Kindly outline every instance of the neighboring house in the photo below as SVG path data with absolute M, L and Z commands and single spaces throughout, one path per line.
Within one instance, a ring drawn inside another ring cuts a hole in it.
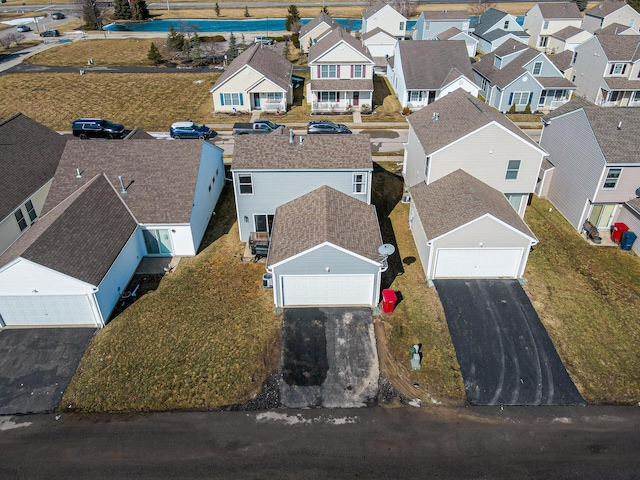
M 195 255 L 211 217 L 224 183 L 224 167 L 222 159 L 222 149 L 206 141 L 188 141 L 128 140 L 124 141 L 69 141 L 64 151 L 43 210 L 47 212 L 66 199 L 79 188 L 99 174 L 105 174 L 114 188 L 121 193 L 124 202 L 135 218 L 142 231 L 141 235 L 146 245 L 145 255 L 158 256 L 184 256 Z
M 322 186 L 277 208 L 266 269 L 273 275 L 274 304 L 278 307 L 316 305 L 357 305 L 376 306 L 379 302 L 381 283 L 381 273 L 387 269 L 386 258 L 379 253 L 382 240 L 375 207 L 327 186 Z
M 506 196 L 520 216 L 524 215 L 529 196 L 535 189 L 541 164 L 546 152 L 505 116 L 493 108 L 462 90 L 457 90 L 408 116 L 409 130 L 405 151 L 403 170 L 404 182 L 411 187 L 423 182 L 430 184 L 458 169 L 462 169 L 501 192 Z
M 571 26 L 555 32 L 549 36 L 545 51 L 550 54 L 556 54 L 567 50 L 574 51 L 577 46 L 583 43 L 590 38 L 591 38 L 592 34 L 582 29 Z
M 370 139 L 368 135 L 312 135 L 295 137 L 291 135 L 252 135 L 235 138 L 234 157 L 231 169 L 233 180 L 240 239 L 247 242 L 252 232 L 265 232 L 271 234 L 276 208 L 324 185 L 330 186 L 367 204 L 371 203 L 371 183 L 373 167 L 371 156 Z
M 638 29 L 634 30 L 633 28 L 617 23 L 613 23 L 602 29 L 595 30 L 595 34 L 598 35 L 602 34 L 605 35 L 638 35 Z
M 427 280 L 443 278 L 518 278 L 523 276 L 531 247 L 539 242 L 522 219 L 514 210 L 502 193 L 479 180 L 463 170 L 459 169 L 429 184 L 421 183 L 411 187 L 410 226 Z
M 365 47 L 342 27 L 337 27 L 310 48 L 308 62 L 310 70 L 310 80 L 307 84 L 307 101 L 311 106 L 311 112 L 341 112 L 353 110 L 371 110 L 373 105 L 373 68 L 375 63 L 372 57 Z
M 484 53 L 488 53 L 492 52 L 509 40 L 515 40 L 526 45 L 529 40 L 529 36 L 518 23 L 516 17 L 507 13 L 494 8 L 490 8 L 481 15 L 474 27 L 471 35 L 478 39 L 478 52 Z
M 390 5 L 380 0 L 366 9 L 362 14 L 361 34 L 363 35 L 377 28 L 380 28 L 399 39 L 404 39 L 406 32 L 407 18 Z
M 0 254 L 4 251 L 39 218 L 48 192 L 61 156 L 67 142 L 67 138 L 22 114 L 18 113 L 0 123 Z
M 635 234 L 640 236 L 640 197 L 637 197 L 624 203 L 617 220 L 622 223 L 626 224 L 629 228 L 629 231 L 634 232 Z M 632 250 L 638 255 L 640 255 L 640 241 L 636 240 L 632 246 Z
M 452 28 L 455 28 L 462 32 L 469 33 L 470 15 L 466 10 L 443 10 L 441 11 L 425 11 L 421 13 L 414 27 L 412 35 L 413 40 L 436 40 L 440 34 Z
M 567 79 L 573 78 L 573 66 L 572 62 L 574 54 L 574 52 L 570 50 L 565 50 L 561 52 L 550 57 L 550 59 L 553 64 L 563 75 Z
M 310 46 L 316 43 L 321 38 L 339 25 L 330 15 L 324 12 L 322 12 L 309 22 L 302 26 L 299 33 L 299 40 L 300 48 L 304 53 L 308 53 Z
M 640 35 L 606 35 L 598 34 L 576 48 L 572 61 L 573 65 L 572 80 L 576 86 L 578 94 L 599 105 L 623 107 L 628 106 L 640 106 Z
M 398 42 L 397 38 L 378 27 L 362 35 L 361 39 L 363 44 L 366 48 L 376 63 L 376 67 L 384 68 L 386 72 L 386 59 L 394 54 L 395 47 Z
M 128 140 L 151 140 L 156 138 L 154 137 L 144 130 L 139 127 L 136 127 L 123 139 Z
M 493 52 L 482 57 L 472 65 L 476 82 L 485 97 L 488 104 L 503 112 L 507 112 L 513 108 L 518 112 L 525 111 L 528 105 L 532 111 L 551 110 L 569 101 L 576 87 L 566 79 L 545 54 L 512 39 Z
M 465 43 L 461 41 L 426 41 L 404 41 L 397 44 L 394 57 L 393 69 L 388 70 L 389 81 L 393 88 L 403 108 L 408 107 L 413 110 L 419 109 L 458 89 L 463 89 L 477 97 L 478 89 L 473 80 L 474 78 Z
M 256 43 L 236 57 L 218 79 L 211 90 L 213 99 L 214 113 L 242 111 L 261 111 L 284 112 L 293 100 L 292 74 L 293 70 L 293 64 L 287 60 L 279 53 L 265 46 Z
M 562 3 L 539 3 L 533 6 L 525 15 L 523 27 L 530 36 L 528 44 L 532 47 L 548 52 L 550 37 L 553 34 L 568 27 L 580 28 L 582 23 L 582 16 L 575 2 L 566 2 Z
M 582 28 L 592 33 L 599 29 L 605 28 L 614 23 L 617 23 L 634 29 L 637 33 L 640 26 L 640 14 L 635 9 L 625 2 L 614 0 L 607 0 L 585 11 Z
M 441 41 L 452 40 L 462 40 L 465 42 L 467 49 L 467 53 L 469 57 L 475 57 L 478 43 L 477 39 L 455 27 L 452 27 L 438 34 L 436 39 Z
M 571 102 L 543 117 L 543 128 L 540 145 L 549 152 L 549 159 L 555 167 L 548 186 L 543 186 L 549 199 L 577 231 L 581 231 L 586 219 L 600 229 L 608 229 L 612 223 L 616 222 L 624 203 L 633 200 L 640 185 L 640 136 L 640 117 L 635 109 L 599 107 L 579 97 Z

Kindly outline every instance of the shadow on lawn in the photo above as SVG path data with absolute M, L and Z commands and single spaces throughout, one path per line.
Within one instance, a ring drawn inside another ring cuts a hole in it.
M 222 192 L 215 208 L 214 213 L 208 225 L 198 251 L 200 253 L 223 235 L 228 233 L 236 220 L 236 212 L 233 191 L 233 186 L 231 182 L 225 182 Z M 230 178 L 229 167 L 225 167 L 225 175 Z

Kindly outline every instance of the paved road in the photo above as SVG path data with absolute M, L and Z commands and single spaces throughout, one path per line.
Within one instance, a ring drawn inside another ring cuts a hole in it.
M 392 409 L 279 410 L 260 412 L 176 413 L 137 415 L 62 415 L 57 421 L 53 415 L 0 418 L 0 478 L 84 478 L 88 479 L 115 478 L 157 479 L 168 478 L 305 478 L 364 478 L 515 479 L 554 478 L 588 480 L 605 478 L 628 479 L 637 478 L 640 467 L 640 407 L 522 407 L 501 409 L 497 407 L 451 409 L 436 407 L 418 409 L 404 407 Z

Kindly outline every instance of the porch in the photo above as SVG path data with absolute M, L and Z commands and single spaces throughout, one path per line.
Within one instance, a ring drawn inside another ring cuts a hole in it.
M 251 111 L 259 111 L 272 113 L 283 112 L 287 112 L 287 100 L 285 96 L 282 92 L 250 92 L 251 104 Z
M 601 90 L 596 102 L 597 105 L 605 107 L 636 107 L 640 106 L 640 90 L 613 90 L 608 92 L 603 90 Z

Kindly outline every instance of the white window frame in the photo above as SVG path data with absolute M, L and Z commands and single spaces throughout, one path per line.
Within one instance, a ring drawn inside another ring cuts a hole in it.
M 400 31 L 404 31 L 405 29 L 405 22 L 403 21 L 402 20 L 399 24 L 399 29 Z
M 534 63 L 532 71 L 532 72 L 534 76 L 538 76 L 540 75 L 542 71 L 543 63 L 542 61 L 538 61 Z M 536 68 L 538 68 L 537 74 L 536 72 Z
M 241 195 L 253 195 L 254 193 L 252 177 L 252 173 L 242 173 L 238 175 L 238 193 Z M 250 191 L 243 192 L 243 187 L 249 187 Z M 247 177 L 249 181 L 246 182 Z
M 271 102 L 278 103 L 282 101 L 283 96 L 282 92 L 267 92 L 266 94 L 267 100 L 267 102 Z
M 353 193 L 361 194 L 362 193 L 366 193 L 366 185 L 367 181 L 366 178 L 366 174 L 362 173 L 353 173 Z
M 547 46 L 549 37 L 547 36 L 540 36 L 539 43 L 539 47 L 544 48 L 548 47 Z
M 337 92 L 333 91 L 320 91 L 322 92 L 318 92 L 318 96 L 319 102 L 337 102 Z
M 240 93 L 223 93 L 224 102 L 224 106 L 241 106 L 240 97 Z
M 609 75 L 624 75 L 624 74 L 626 70 L 626 63 L 614 63 L 611 68 L 609 73 L 611 74 Z
M 574 65 L 576 61 L 578 56 L 578 52 L 576 51 L 574 51 L 571 62 L 571 65 Z
M 321 65 L 320 68 L 320 78 L 338 78 L 338 66 L 336 65 Z
M 14 212 L 14 216 L 19 227 L 21 232 L 27 229 L 29 225 L 28 224 L 24 215 L 21 208 L 19 208 Z
M 28 200 L 24 205 L 31 223 L 33 223 L 38 217 L 38 215 L 33 204 L 31 200 Z
M 545 20 L 542 27 L 543 30 L 547 30 L 549 27 L 549 21 L 547 20 Z
M 521 160 L 508 160 L 508 163 L 505 176 L 505 180 L 518 180 L 519 171 L 521 166 Z
M 513 97 L 511 105 L 515 104 L 517 106 L 522 106 L 526 107 L 529 101 L 530 92 L 520 91 L 522 92 L 513 92 Z M 517 97 L 520 101 L 524 98 L 525 102 L 523 103 L 516 101 Z
M 353 78 L 364 78 L 364 73 L 363 75 L 364 70 L 363 65 L 353 65 Z M 357 70 L 359 67 L 359 73 Z
M 504 21 L 503 30 L 508 30 L 510 22 L 508 19 Z
M 522 206 L 522 202 L 526 195 L 522 194 L 504 194 L 507 199 L 513 208 L 519 213 Z M 515 201 L 517 198 L 517 206 Z
M 607 170 L 607 175 L 604 181 L 603 188 L 605 190 L 615 190 L 619 181 L 623 169 L 619 167 L 612 167 Z

